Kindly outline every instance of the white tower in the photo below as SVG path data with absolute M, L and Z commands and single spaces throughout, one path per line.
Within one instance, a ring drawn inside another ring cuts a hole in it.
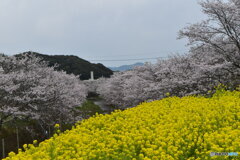
M 94 73 L 95 72 L 91 71 L 91 79 L 89 80 L 94 80 Z

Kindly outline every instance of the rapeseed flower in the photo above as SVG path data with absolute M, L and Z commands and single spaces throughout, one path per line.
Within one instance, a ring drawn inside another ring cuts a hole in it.
M 216 159 L 220 158 L 225 159 L 230 158 L 225 156 L 221 157 L 216 156 L 210 157 L 210 152 L 235 152 L 240 151 L 240 91 L 222 91 L 209 98 L 198 96 L 189 96 L 181 98 L 177 97 L 169 97 L 161 100 L 148 103 L 143 103 L 136 107 L 122 111 L 115 111 L 111 114 L 107 115 L 96 115 L 88 119 L 77 123 L 73 129 L 59 134 L 55 134 L 52 138 L 40 143 L 36 146 L 32 145 L 23 145 L 24 151 L 20 150 L 18 154 L 11 152 L 5 160 L 48 160 L 52 159 L 57 160 L 94 160 L 98 159 L 107 160 L 175 160 L 182 159 L 186 160 L 203 159 Z M 240 159 L 236 156 L 231 159 Z M 33 144 L 37 144 L 36 140 Z

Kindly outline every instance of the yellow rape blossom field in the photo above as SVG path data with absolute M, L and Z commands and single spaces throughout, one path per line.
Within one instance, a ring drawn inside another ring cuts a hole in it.
M 116 111 L 108 115 L 98 115 L 78 123 L 72 130 L 61 133 L 39 144 L 35 140 L 34 144 L 24 145 L 24 151 L 19 151 L 18 155 L 11 152 L 5 160 L 95 160 L 101 159 L 106 160 L 169 160 L 220 159 L 240 159 L 240 156 L 210 156 L 210 152 L 240 152 L 240 91 L 224 91 L 220 90 L 213 97 L 208 98 L 197 96 L 190 96 L 181 98 L 175 97 L 169 97 L 161 100 L 148 103 L 143 103 L 136 107 L 122 111 Z

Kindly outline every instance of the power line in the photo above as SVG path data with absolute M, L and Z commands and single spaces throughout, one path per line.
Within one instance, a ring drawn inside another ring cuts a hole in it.
M 174 51 L 164 51 L 150 52 L 145 53 L 147 52 L 135 52 L 134 54 L 134 52 L 130 54 L 125 53 L 124 55 L 124 53 L 115 55 L 110 55 L 112 56 L 106 55 L 105 55 L 100 56 L 105 58 L 106 57 L 110 57 L 123 56 L 130 56 L 128 55 L 133 56 L 138 56 L 147 55 L 158 56 L 159 54 L 168 53 L 168 54 L 171 53 L 184 53 L 188 51 L 185 50 L 178 50 Z
M 164 59 L 168 57 L 153 57 L 151 58 L 146 58 L 132 59 L 115 59 L 101 60 L 88 60 L 91 61 L 130 61 L 141 60 L 145 60 L 158 59 Z

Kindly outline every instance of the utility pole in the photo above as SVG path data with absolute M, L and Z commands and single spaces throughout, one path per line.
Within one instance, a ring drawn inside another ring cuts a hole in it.
M 19 136 L 18 127 L 16 127 L 16 131 L 17 141 L 17 149 L 19 149 Z
M 51 136 L 51 129 L 49 124 L 48 128 L 49 132 L 49 139 Z
M 5 158 L 5 148 L 4 137 L 2 140 L 2 158 Z

